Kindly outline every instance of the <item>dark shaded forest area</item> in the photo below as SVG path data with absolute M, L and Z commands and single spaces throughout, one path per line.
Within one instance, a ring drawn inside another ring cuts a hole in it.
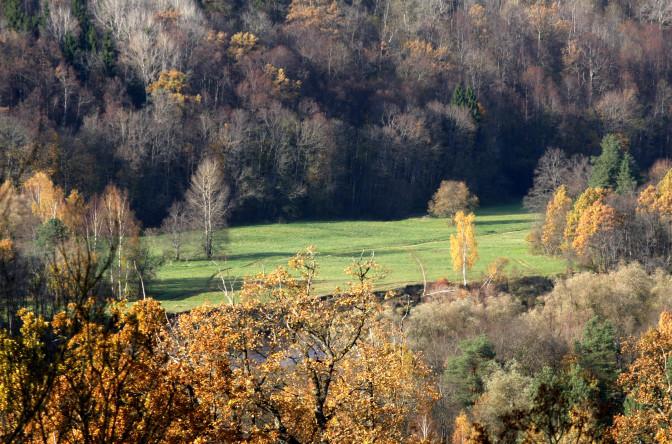
M 181 199 L 201 158 L 212 155 L 220 159 L 231 194 L 230 220 L 237 222 L 314 217 L 397 217 L 422 210 L 442 179 L 464 180 L 485 202 L 522 196 L 530 186 L 536 161 L 550 145 L 572 154 L 596 155 L 605 133 L 621 133 L 629 141 L 628 149 L 642 169 L 670 152 L 672 88 L 672 8 L 666 0 L 570 1 L 378 0 L 257 0 L 249 2 L 220 0 L 0 0 L 0 182 L 9 178 L 18 185 L 36 170 L 47 171 L 66 193 L 75 188 L 90 197 L 111 182 L 129 191 L 133 209 L 146 226 L 159 225 L 173 201 Z

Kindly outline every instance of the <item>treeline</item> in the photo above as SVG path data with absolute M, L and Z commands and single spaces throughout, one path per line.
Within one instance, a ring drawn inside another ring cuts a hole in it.
M 630 142 L 630 154 L 645 169 L 657 158 L 669 156 L 671 81 L 670 52 L 672 12 L 660 1 L 565 2 L 381 1 L 368 2 L 304 1 L 255 2 L 171 0 L 132 2 L 128 0 L 2 0 L 0 7 L 0 180 L 11 179 L 16 187 L 36 170 L 45 170 L 66 193 L 78 188 L 86 197 L 101 193 L 110 181 L 129 191 L 132 206 L 145 226 L 158 226 L 174 201 L 181 199 L 201 158 L 213 156 L 219 159 L 232 199 L 233 221 L 305 217 L 360 216 L 393 217 L 421 210 L 442 180 L 463 180 L 485 201 L 523 195 L 530 184 L 535 163 L 548 146 L 557 146 L 569 154 L 597 155 L 600 139 L 608 132 L 623 134 Z

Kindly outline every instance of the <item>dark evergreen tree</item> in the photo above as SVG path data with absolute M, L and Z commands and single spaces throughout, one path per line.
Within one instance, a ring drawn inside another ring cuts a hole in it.
M 455 89 L 450 103 L 456 106 L 465 106 L 466 101 L 465 100 L 465 93 L 461 85 L 458 85 Z
M 479 106 L 474 89 L 472 87 L 468 87 L 466 91 L 465 98 L 465 105 L 469 108 L 472 118 L 478 123 L 481 119 L 481 115 Z
M 30 32 L 36 32 L 40 22 L 39 9 L 39 2 L 35 0 L 2 0 L 2 12 L 9 26 L 17 31 Z
M 486 336 L 482 335 L 477 337 L 461 341 L 459 345 L 460 354 L 447 360 L 444 381 L 454 389 L 454 399 L 458 401 L 463 408 L 472 405 L 482 393 L 484 389 L 484 379 L 492 372 L 496 365 L 494 348 Z
M 115 65 L 116 61 L 116 53 L 113 40 L 111 34 L 107 31 L 103 36 L 102 42 L 100 50 L 101 59 L 103 63 L 104 69 L 106 74 L 110 75 L 114 74 Z
M 586 323 L 581 341 L 575 344 L 575 352 L 577 359 L 577 364 L 584 374 L 584 378 L 593 382 L 597 392 L 591 397 L 596 401 L 599 422 L 605 428 L 611 425 L 613 416 L 622 410 L 623 400 L 623 395 L 617 382 L 618 376 L 621 370 L 619 365 L 620 347 L 614 328 L 609 321 L 601 321 L 598 317 L 594 317 Z
M 629 152 L 625 152 L 623 156 L 616 181 L 616 191 L 620 194 L 624 194 L 635 191 L 637 185 L 636 172 L 637 170 L 635 160 Z
M 63 36 L 62 48 L 63 54 L 66 60 L 70 63 L 74 63 L 79 52 L 78 41 L 72 33 L 68 32 Z
M 589 183 L 590 187 L 615 188 L 617 179 L 621 165 L 622 157 L 622 146 L 621 142 L 615 134 L 608 134 L 603 139 L 601 145 L 602 151 L 599 157 L 593 159 L 593 168 Z

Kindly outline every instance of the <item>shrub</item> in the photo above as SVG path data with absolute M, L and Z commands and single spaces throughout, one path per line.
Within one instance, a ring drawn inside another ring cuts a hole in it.
M 439 187 L 428 204 L 428 213 L 435 217 L 453 217 L 459 211 L 466 211 L 475 209 L 478 205 L 478 197 L 471 193 L 465 183 L 461 181 L 443 180 Z

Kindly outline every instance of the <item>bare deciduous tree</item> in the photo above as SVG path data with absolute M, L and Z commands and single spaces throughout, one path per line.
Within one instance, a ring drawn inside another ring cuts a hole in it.
M 50 5 L 46 19 L 46 29 L 58 42 L 62 42 L 66 35 L 69 34 L 76 35 L 78 28 L 77 20 L 72 13 L 70 5 L 63 2 L 54 2 Z
M 180 201 L 176 201 L 170 207 L 168 215 L 162 223 L 161 230 L 170 236 L 171 243 L 173 248 L 175 260 L 180 260 L 180 256 L 183 239 L 183 233 L 188 227 L 188 221 L 186 208 L 184 202 Z
M 566 185 L 570 197 L 576 197 L 586 188 L 591 172 L 591 166 L 588 157 L 577 155 L 568 158 L 564 151 L 558 148 L 548 148 L 538 162 L 534 172 L 534 182 L 523 201 L 524 207 L 530 211 L 537 212 L 543 212 L 554 191 L 561 185 Z
M 534 180 L 533 185 L 524 199 L 524 205 L 528 210 L 538 212 L 544 210 L 547 203 L 555 189 L 563 183 L 563 179 L 568 167 L 568 159 L 565 153 L 561 149 L 555 148 L 548 148 L 544 154 L 539 160 L 534 172 Z
M 193 226 L 202 230 L 204 253 L 209 260 L 213 254 L 213 240 L 214 230 L 223 226 L 229 203 L 229 189 L 225 182 L 220 164 L 214 158 L 205 158 L 201 162 L 191 180 L 191 185 L 186 194 L 186 200 Z
M 119 48 L 120 58 L 124 64 L 132 68 L 137 76 L 147 85 L 157 78 L 160 72 L 175 67 L 179 67 L 187 59 L 194 46 L 204 33 L 202 13 L 192 0 L 161 0 L 157 1 L 141 0 L 94 0 L 91 5 L 92 15 L 102 27 L 112 33 Z
M 657 23 L 660 29 L 664 28 L 672 24 L 672 3 L 668 0 L 648 0 L 643 2 L 640 9 L 640 14 L 644 19 L 654 23 Z

